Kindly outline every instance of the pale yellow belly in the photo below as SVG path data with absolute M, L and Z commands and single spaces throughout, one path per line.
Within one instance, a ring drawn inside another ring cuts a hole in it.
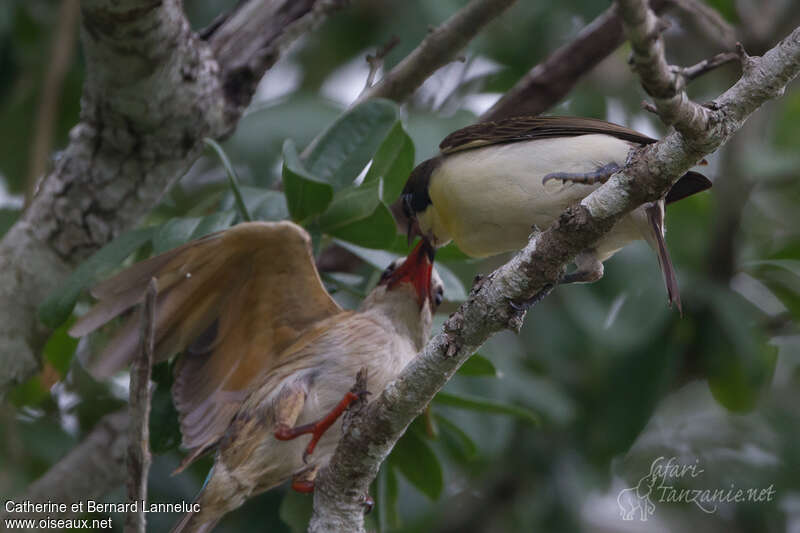
M 604 135 L 585 135 L 574 137 L 511 143 L 466 151 L 448 156 L 431 178 L 430 194 L 435 212 L 433 232 L 452 238 L 463 252 L 474 257 L 484 257 L 522 248 L 528 241 L 534 226 L 544 230 L 570 205 L 579 201 L 599 186 L 550 181 L 544 186 L 541 179 L 551 172 L 586 173 L 613 162 L 623 165 L 631 146 L 628 142 Z M 636 222 L 623 219 L 597 246 L 612 253 L 632 240 L 641 238 Z

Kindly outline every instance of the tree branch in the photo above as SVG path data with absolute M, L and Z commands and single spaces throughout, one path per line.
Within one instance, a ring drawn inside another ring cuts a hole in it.
M 125 527 L 125 532 L 144 533 L 146 529 L 146 522 L 144 504 L 147 499 L 147 486 L 151 457 L 149 446 L 149 422 L 151 403 L 150 383 L 154 353 L 156 314 L 157 280 L 152 278 L 147 288 L 141 312 L 141 350 L 139 356 L 133 362 L 130 374 L 130 390 L 129 397 L 131 418 L 127 456 L 127 494 L 129 503 L 138 504 L 133 509 L 127 512 Z
M 361 94 L 359 101 L 380 97 L 398 101 L 404 100 L 414 92 L 436 70 L 456 58 L 460 51 L 485 25 L 511 6 L 517 0 L 472 0 L 469 4 L 428 34 L 419 46 L 398 64 L 378 83 Z
M 605 11 L 579 32 L 575 39 L 556 50 L 543 61 L 535 66 L 486 112 L 481 117 L 481 121 L 492 121 L 515 115 L 537 115 L 552 107 L 568 94 L 580 78 L 620 46 L 624 41 L 622 22 L 616 11 L 616 6 L 612 6 Z M 651 0 L 651 7 L 659 13 L 671 4 L 671 0 Z
M 703 130 L 707 125 L 710 117 L 706 109 L 690 100 L 684 90 L 687 79 L 680 74 L 680 70 L 671 67 L 666 60 L 663 40 L 660 35 L 666 28 L 643 0 L 618 0 L 617 6 L 633 50 L 631 61 L 634 69 L 639 75 L 643 88 L 652 97 L 658 114 L 667 125 L 672 125 L 679 131 L 690 136 Z
M 580 203 L 567 209 L 553 225 L 535 236 L 521 252 L 474 287 L 467 302 L 445 322 L 443 329 L 363 413 L 341 440 L 329 465 L 321 471 L 316 484 L 313 514 L 309 529 L 312 533 L 334 531 L 364 531 L 360 498 L 367 490 L 380 465 L 409 424 L 424 408 L 464 361 L 492 335 L 502 329 L 519 327 L 520 318 L 508 303 L 529 298 L 553 285 L 570 260 L 609 230 L 620 217 L 643 203 L 662 197 L 675 181 L 703 156 L 716 149 L 737 131 L 749 114 L 765 102 L 782 94 L 786 85 L 800 73 L 800 27 L 792 34 L 760 58 L 750 57 L 741 79 L 716 100 L 708 111 L 709 129 L 694 132 L 690 139 L 675 131 L 664 139 L 637 151 L 627 166 Z
M 80 121 L 70 132 L 70 142 L 20 220 L 8 232 L 0 243 L 0 400 L 14 384 L 30 378 L 40 367 L 39 353 L 49 333 L 37 320 L 36 308 L 78 262 L 139 220 L 202 152 L 204 137 L 218 138 L 232 132 L 260 77 L 288 44 L 320 22 L 330 12 L 348 0 L 253 0 L 243 3 L 231 17 L 217 26 L 205 42 L 191 31 L 178 0 L 82 0 L 82 40 L 87 66 Z
M 91 499 L 98 500 L 107 494 L 109 489 L 120 485 L 125 479 L 125 457 L 128 438 L 129 417 L 126 409 L 105 416 L 99 421 L 86 438 L 41 477 L 30 485 L 25 492 L 17 497 L 15 501 L 45 502 L 49 501 L 67 504 L 67 510 L 64 514 L 51 512 L 33 513 L 23 516 L 16 514 L 11 518 L 40 518 L 67 519 L 82 514 L 71 512 L 71 504 Z M 0 510 L 0 523 L 8 516 Z

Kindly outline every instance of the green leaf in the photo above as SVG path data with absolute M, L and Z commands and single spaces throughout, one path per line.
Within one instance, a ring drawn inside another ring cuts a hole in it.
M 43 354 L 45 358 L 58 372 L 61 377 L 66 376 L 79 341 L 79 339 L 72 338 L 67 332 L 74 320 L 70 319 L 54 331 L 47 341 L 43 350 Z
M 747 267 L 752 267 L 750 266 L 759 267 L 766 266 L 779 268 L 788 271 L 796 276 L 800 277 L 800 260 L 794 259 L 768 259 L 766 260 L 759 260 L 747 262 L 744 266 Z
M 190 218 L 174 218 L 159 227 L 155 233 L 152 240 L 153 250 L 153 255 L 157 255 L 186 243 L 190 240 L 200 224 L 202 218 L 196 217 Z
M 443 476 L 441 466 L 437 457 L 429 445 L 414 431 L 407 431 L 402 438 L 398 441 L 389 458 L 390 466 L 396 467 L 410 483 L 431 499 L 435 500 L 439 498 L 443 487 Z
M 151 403 L 151 411 L 149 419 L 150 447 L 154 454 L 164 454 L 180 446 L 181 438 L 178 414 L 172 401 L 171 388 L 173 381 L 173 364 L 165 362 L 154 366 L 152 372 L 152 379 L 157 385 L 153 393 Z
M 257 220 L 273 221 L 289 219 L 289 213 L 285 195 L 281 192 L 268 190 L 261 190 L 259 195 L 253 195 L 253 206 L 251 209 L 252 216 Z
M 284 193 L 279 191 L 259 187 L 247 186 L 241 186 L 240 189 L 243 195 L 245 205 L 253 218 L 253 220 L 265 220 L 269 221 L 284 220 L 289 218 L 289 213 Z M 229 208 L 234 205 L 234 200 L 231 194 L 222 201 L 222 207 Z
M 69 316 L 81 291 L 85 288 L 95 283 L 124 261 L 129 255 L 151 239 L 156 228 L 150 227 L 135 230 L 122 234 L 82 263 L 62 285 L 51 294 L 38 310 L 40 320 L 49 327 L 55 328 L 61 325 Z
M 380 202 L 379 195 L 379 181 L 365 183 L 360 186 L 347 188 L 335 193 L 332 201 L 328 208 L 319 218 L 319 224 L 322 231 L 328 233 L 366 218 L 373 214 Z
M 351 185 L 373 156 L 380 145 L 398 119 L 399 114 L 397 105 L 391 101 L 380 99 L 372 99 L 357 105 L 343 114 L 317 138 L 310 148 L 310 153 L 304 162 L 309 172 L 331 186 L 337 191 Z
M 236 217 L 236 212 L 231 210 L 226 211 L 222 211 L 201 218 L 199 223 L 191 235 L 190 241 L 216 232 L 229 228 L 232 224 Z
M 415 154 L 413 142 L 406 132 L 401 122 L 397 121 L 394 126 L 374 156 L 372 164 L 365 178 L 365 183 L 382 180 L 382 190 L 381 199 L 385 204 L 390 205 L 398 198 L 413 168 Z
M 372 214 L 368 217 L 344 226 L 328 231 L 329 234 L 337 238 L 368 248 L 383 248 L 392 242 L 396 234 L 396 225 L 389 209 L 379 202 Z
M 313 497 L 307 494 L 302 494 L 292 490 L 288 490 L 281 503 L 279 511 L 279 517 L 290 529 L 294 533 L 304 533 L 307 529 L 313 509 Z
M 45 388 L 42 383 L 40 375 L 36 375 L 30 379 L 12 388 L 8 396 L 9 402 L 13 405 L 18 408 L 25 406 L 38 406 L 50 396 L 49 390 Z
M 381 531 L 399 528 L 401 524 L 397 510 L 398 492 L 399 494 L 397 477 L 393 467 L 387 461 L 381 466 L 378 477 L 378 483 L 379 499 L 377 503 L 378 506 L 379 520 Z
M 446 447 L 454 457 L 464 462 L 468 462 L 474 460 L 478 454 L 478 447 L 468 434 L 448 419 L 439 415 L 435 415 L 436 420 L 441 429 L 442 441 Z
M 370 249 L 351 242 L 337 239 L 335 242 L 377 269 L 382 270 L 401 255 L 383 250 Z M 462 301 L 466 300 L 467 296 L 466 290 L 458 277 L 447 267 L 440 263 L 435 263 L 435 268 L 442 280 L 444 287 L 444 299 L 453 302 Z
M 190 241 L 227 228 L 231 225 L 236 216 L 236 212 L 228 210 L 202 217 L 173 218 L 164 224 L 156 228 L 152 241 L 153 247 L 153 255 L 157 255 L 184 244 Z
M 381 271 L 387 267 L 392 262 L 402 256 L 388 251 L 365 248 L 345 241 L 335 240 L 334 242 L 357 256 L 368 264 Z
M 736 294 L 723 289 L 712 286 L 704 290 L 711 312 L 702 329 L 699 353 L 703 354 L 710 389 L 715 399 L 727 409 L 737 412 L 743 412 L 753 409 L 762 393 L 768 388 L 772 380 L 777 360 L 777 347 L 769 344 L 766 334 L 756 325 L 759 315 L 752 305 Z M 704 294 L 697 290 L 698 295 Z
M 483 356 L 476 353 L 471 356 L 458 370 L 458 374 L 462 376 L 479 377 L 498 377 L 498 371 L 490 360 Z
M 2 237 L 18 219 L 22 211 L 18 209 L 0 208 L 0 237 Z
M 288 138 L 283 145 L 283 161 L 282 174 L 288 210 L 293 220 L 297 222 L 301 222 L 315 215 L 322 213 L 331 202 L 334 190 L 332 186 L 316 177 L 304 167 L 300 160 L 294 142 Z
M 448 301 L 455 302 L 465 301 L 467 298 L 467 293 L 464 286 L 461 281 L 455 273 L 447 267 L 441 263 L 435 263 L 435 267 L 444 285 L 444 299 Z
M 213 149 L 222 163 L 227 175 L 229 183 L 235 198 L 238 209 L 243 220 L 248 221 L 253 220 L 244 202 L 240 189 L 237 175 L 225 152 L 217 142 L 210 138 L 204 138 L 205 144 Z
M 490 413 L 510 415 L 537 426 L 540 424 L 540 416 L 527 408 L 497 402 L 483 398 L 472 396 L 455 395 L 447 392 L 439 392 L 433 400 L 438 404 L 463 409 Z

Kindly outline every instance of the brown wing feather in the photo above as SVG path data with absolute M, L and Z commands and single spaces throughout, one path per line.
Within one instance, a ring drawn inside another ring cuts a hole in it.
M 471 125 L 450 134 L 440 144 L 440 151 L 445 154 L 495 144 L 544 138 L 581 135 L 597 133 L 609 135 L 640 144 L 649 144 L 657 141 L 656 140 L 628 128 L 597 119 L 577 117 L 550 116 L 546 117 L 532 116 L 518 116 L 495 122 L 485 122 Z
M 85 335 L 138 303 L 149 279 L 156 276 L 159 286 L 156 326 L 156 354 L 159 361 L 191 346 L 176 367 L 173 397 L 180 419 L 184 446 L 191 448 L 193 458 L 215 443 L 224 432 L 242 400 L 276 363 L 280 353 L 310 325 L 342 311 L 325 290 L 314 265 L 309 236 L 303 229 L 289 222 L 269 223 L 255 222 L 242 224 L 183 246 L 134 266 L 94 289 L 101 302 L 69 330 L 72 335 Z M 109 375 L 128 362 L 138 349 L 138 317 L 135 313 L 109 345 L 91 370 L 98 376 Z

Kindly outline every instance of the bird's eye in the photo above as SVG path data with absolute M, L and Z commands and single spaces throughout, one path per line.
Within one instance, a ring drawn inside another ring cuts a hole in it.
M 443 289 L 442 287 L 438 287 L 435 293 L 434 298 L 434 302 L 437 307 L 442 304 L 443 298 Z
M 412 198 L 412 194 L 403 194 L 402 199 L 402 208 L 404 213 L 406 217 L 411 218 L 415 214 L 411 204 Z

